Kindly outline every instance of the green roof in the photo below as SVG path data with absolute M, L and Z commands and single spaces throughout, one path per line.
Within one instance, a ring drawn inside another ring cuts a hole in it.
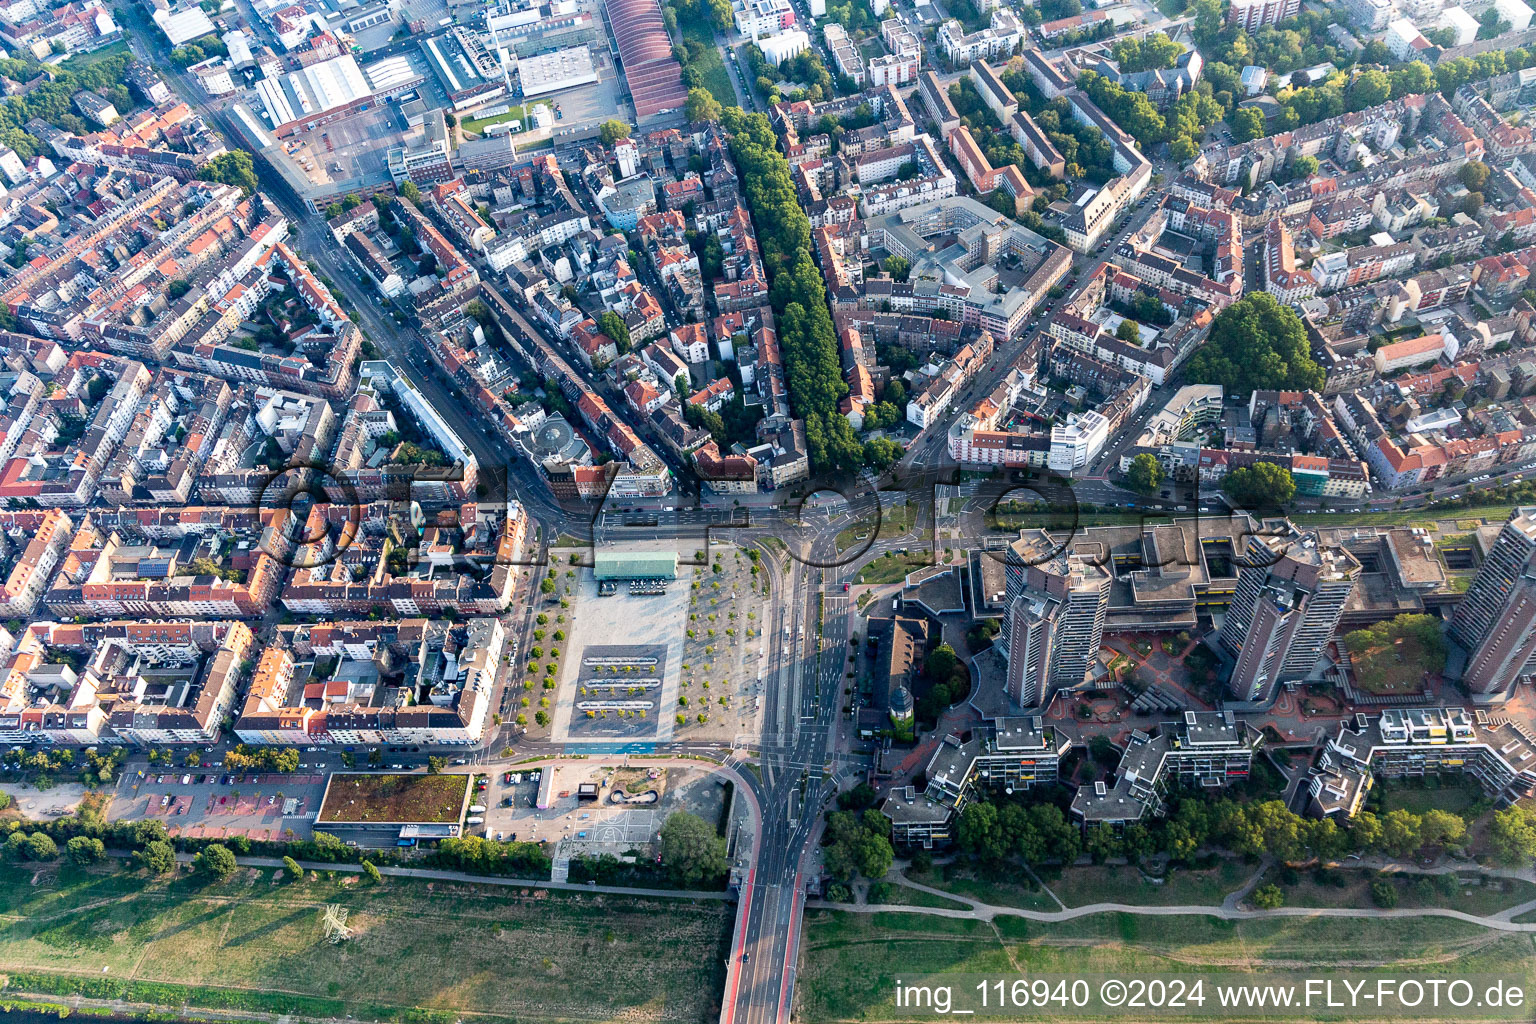
M 677 574 L 676 567 L 677 555 L 675 551 L 633 551 L 629 552 L 601 552 L 594 555 L 594 574 L 598 580 L 611 579 L 658 578 L 675 579 Z

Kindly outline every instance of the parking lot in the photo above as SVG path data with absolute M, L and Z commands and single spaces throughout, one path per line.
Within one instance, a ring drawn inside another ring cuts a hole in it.
M 486 806 L 485 835 L 510 840 L 559 842 L 567 855 L 621 854 L 632 847 L 644 848 L 654 840 L 668 814 L 684 809 L 712 822 L 720 818 L 726 791 L 710 773 L 690 768 L 620 768 L 566 763 L 541 769 L 556 772 L 548 808 L 536 807 L 539 782 L 531 779 L 531 771 L 509 773 L 522 778 L 519 784 L 507 784 L 505 771 L 496 773 L 477 800 Z M 578 788 L 584 783 L 596 786 L 596 799 L 583 799 Z M 513 804 L 503 806 L 509 796 Z
M 279 839 L 291 835 L 306 839 L 312 835 L 312 824 L 325 788 L 325 775 L 312 773 L 240 775 L 183 768 L 174 772 L 127 771 L 120 779 L 107 813 L 110 820 L 162 820 L 170 834 L 201 838 L 221 838 L 242 835 L 258 840 Z

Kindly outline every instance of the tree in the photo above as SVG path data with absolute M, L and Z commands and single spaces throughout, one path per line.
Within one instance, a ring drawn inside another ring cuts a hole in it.
M 861 813 L 851 810 L 838 811 L 828 815 L 823 859 L 829 873 L 841 881 L 848 881 L 858 874 L 870 878 L 881 878 L 888 872 L 894 856 L 888 835 L 889 822 L 879 812 L 869 807 Z
M 884 268 L 895 281 L 902 282 L 907 281 L 911 270 L 910 260 L 898 255 L 892 255 L 886 259 Z
M 239 868 L 234 854 L 225 846 L 215 843 L 208 846 L 198 853 L 195 859 L 198 869 L 217 879 L 228 878 Z
M 1437 808 L 1431 808 L 1420 815 L 1420 847 L 1460 845 L 1466 838 L 1466 823 L 1459 815 Z
M 1381 848 L 1389 855 L 1400 858 L 1411 856 L 1420 846 L 1420 823 L 1417 816 L 1403 809 L 1395 809 L 1381 818 L 1382 833 Z
M 1371 882 L 1369 887 L 1372 900 L 1379 908 L 1388 909 L 1397 906 L 1399 899 L 1397 890 L 1390 879 L 1382 877 L 1378 877 Z
M 706 89 L 694 87 L 688 90 L 685 105 L 685 115 L 688 121 L 693 122 L 703 121 L 718 122 L 722 115 L 722 106 Z
M 1536 812 L 1522 803 L 1494 813 L 1488 832 L 1490 852 L 1501 863 L 1514 866 L 1523 866 L 1536 860 Z
M 1255 292 L 1228 306 L 1216 318 L 1206 342 L 1187 363 L 1187 376 L 1191 383 L 1221 384 L 1228 393 L 1246 398 L 1252 390 L 1263 389 L 1321 391 L 1326 373 L 1312 358 L 1305 328 L 1296 313 L 1266 292 Z
M 243 150 L 235 150 L 216 157 L 201 168 L 197 174 L 198 179 L 239 186 L 245 195 L 249 195 L 258 189 L 258 182 L 250 153 Z
M 152 874 L 161 875 L 171 873 L 175 867 L 175 852 L 169 843 L 163 840 L 156 840 L 146 845 L 134 855 L 135 860 Z
M 304 872 L 302 868 L 295 859 L 290 856 L 284 856 L 282 860 L 283 868 L 289 879 L 294 881 L 302 880 Z
M 1375 69 L 1368 69 L 1360 73 L 1351 84 L 1347 92 L 1347 110 L 1358 111 L 1385 103 L 1391 95 L 1391 81 L 1386 72 Z
M 370 861 L 364 860 L 361 864 L 364 873 L 373 884 L 380 884 L 382 881 L 382 876 L 378 868 Z
M 999 822 L 998 810 L 992 804 L 974 799 L 963 808 L 956 829 L 956 839 L 962 850 L 985 861 L 993 863 L 1001 862 L 1007 856 L 1007 847 Z
M 1174 139 L 1170 144 L 1170 154 L 1173 159 L 1182 162 L 1192 160 L 1199 153 L 1199 143 L 1193 138 L 1186 135 Z
M 1250 900 L 1254 907 L 1264 910 L 1272 910 L 1283 906 L 1285 902 L 1284 892 L 1276 884 L 1266 884 L 1255 889 L 1251 895 Z
M 938 681 L 947 681 L 954 673 L 959 663 L 958 658 L 953 648 L 947 643 L 941 643 L 926 657 L 924 665 L 924 672 L 931 678 Z
M 724 840 L 717 835 L 714 827 L 697 816 L 687 812 L 675 812 L 668 817 L 660 832 L 661 858 L 677 880 L 685 884 L 695 884 L 717 878 L 726 872 L 726 853 Z
M 1470 217 L 1476 217 L 1483 207 L 1485 200 L 1484 193 L 1477 191 L 1470 191 L 1463 200 L 1462 211 Z
M 414 182 L 408 180 L 401 183 L 397 190 L 400 197 L 405 200 L 415 205 L 420 205 L 420 194 L 419 189 Z
M 1117 40 L 1111 48 L 1112 55 L 1119 64 L 1121 72 L 1128 73 L 1173 68 L 1178 58 L 1183 52 L 1183 46 L 1173 41 L 1164 32 L 1157 32 L 1139 40 L 1133 37 Z
M 1296 488 L 1294 478 L 1289 470 L 1275 464 L 1262 462 L 1231 471 L 1223 478 L 1222 489 L 1235 503 L 1237 507 L 1247 509 L 1270 509 L 1282 507 L 1294 497 Z
M 1116 330 L 1116 337 L 1120 340 L 1139 345 L 1140 341 L 1140 328 L 1135 321 L 1128 319 L 1122 319 Z
M 611 147 L 619 140 L 629 138 L 632 130 L 629 124 L 615 119 L 611 119 L 604 122 L 600 127 L 599 136 L 603 145 Z
M 23 846 L 23 852 L 27 859 L 34 861 L 49 861 L 55 859 L 58 855 L 58 849 L 53 839 L 45 833 L 35 832 L 28 836 Z
M 1252 107 L 1239 107 L 1228 119 L 1235 141 L 1244 142 L 1264 137 L 1266 133 L 1263 114 L 1259 109 Z
M 1316 157 L 1304 155 L 1295 159 L 1290 166 L 1291 180 L 1303 180 L 1317 173 L 1319 167 L 1319 163 Z
M 1135 456 L 1126 475 L 1127 484 L 1133 489 L 1143 494 L 1149 495 L 1156 492 L 1164 477 L 1162 465 L 1154 454 L 1144 452 Z
M 622 317 L 612 310 L 604 310 L 597 315 L 596 322 L 600 331 L 615 342 L 617 349 L 620 354 L 628 353 L 631 349 L 631 335 Z
M 75 836 L 66 842 L 66 851 L 71 860 L 78 865 L 86 865 L 98 861 L 105 856 L 105 847 L 100 839 L 86 836 Z
M 447 758 L 439 756 L 430 756 L 427 760 L 427 768 L 428 774 L 440 774 L 447 764 Z
M 1490 176 L 1491 170 L 1486 163 L 1474 160 L 1462 165 L 1458 173 L 1459 179 L 1468 190 L 1474 192 L 1481 192 Z
M 875 438 L 864 442 L 864 458 L 866 463 L 877 472 L 883 472 L 902 458 L 906 451 L 899 442 L 888 438 Z

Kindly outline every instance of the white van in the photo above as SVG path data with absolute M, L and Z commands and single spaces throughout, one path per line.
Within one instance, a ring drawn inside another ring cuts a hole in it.
M 483 824 L 484 818 L 480 816 L 474 816 L 466 819 L 466 825 L 478 825 Z
M 475 804 L 477 805 L 471 805 L 468 809 L 471 814 L 481 815 L 485 813 L 487 808 L 483 805 Z

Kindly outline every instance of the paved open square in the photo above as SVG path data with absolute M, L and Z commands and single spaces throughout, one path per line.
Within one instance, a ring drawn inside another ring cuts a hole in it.
M 570 632 L 569 655 L 560 667 L 557 703 L 551 738 L 573 744 L 655 743 L 670 740 L 675 726 L 671 710 L 677 703 L 687 608 L 687 583 L 672 581 L 662 593 L 631 594 L 626 586 L 611 594 L 601 594 L 591 569 L 581 570 Z

